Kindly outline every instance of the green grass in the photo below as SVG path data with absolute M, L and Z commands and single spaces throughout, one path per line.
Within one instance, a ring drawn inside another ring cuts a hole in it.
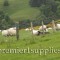
M 49 49 L 49 47 L 53 47 L 55 49 L 60 49 L 60 31 L 53 33 L 52 31 L 51 33 L 44 36 L 32 36 L 31 32 L 29 31 L 25 32 L 27 31 L 21 30 L 20 31 L 20 38 L 17 42 L 16 39 L 16 37 L 5 37 L 1 35 L 1 32 L 0 35 L 0 49 L 10 49 L 8 48 L 14 49 L 15 48 L 16 50 L 17 47 L 21 49 L 25 49 L 23 48 L 27 49 L 29 47 L 31 49 L 42 49 L 40 48 L 47 49 L 45 48 Z M 32 53 L 26 54 L 28 53 L 22 54 L 16 54 L 10 53 L 12 54 L 6 54 L 0 53 L 0 59 L 3 60 L 60 60 L 60 53 L 58 54 L 59 53 L 54 54 L 56 53 L 51 54 L 47 53 L 47 55 L 42 54 L 42 55 Z M 7 40 L 7 41 L 6 42 L 6 40 Z
M 35 19 L 36 16 L 40 14 L 40 12 L 38 8 L 34 8 L 30 7 L 29 2 L 29 0 L 16 0 L 18 1 L 14 0 L 8 0 L 10 5 L 9 7 L 3 7 L 3 4 L 4 0 L 0 0 L 0 11 L 2 9 L 3 10 L 10 15 L 10 16 L 13 20 L 17 20 L 20 19 L 18 20 L 27 19 Z
M 1 35 L 1 32 L 0 35 L 0 49 L 7 49 L 11 48 L 14 49 L 15 48 L 16 49 L 18 47 L 22 49 L 24 49 L 25 47 L 25 49 L 29 47 L 31 49 L 39 49 L 43 48 L 43 49 L 47 48 L 48 50 L 49 47 L 53 47 L 57 49 L 60 49 L 60 31 L 53 33 L 52 31 L 51 33 L 44 36 L 32 36 L 31 32 L 29 31 L 27 32 L 23 30 L 20 30 L 20 34 L 19 32 L 20 36 L 20 39 L 17 41 L 15 36 L 11 37 L 5 37 Z M 0 0 L 0 10 L 3 10 L 10 15 L 10 17 L 14 20 L 30 19 L 32 20 L 36 18 L 36 16 L 40 14 L 40 12 L 38 8 L 34 8 L 30 7 L 28 3 L 30 1 L 28 0 L 9 0 L 10 6 L 8 8 L 4 8 L 3 5 L 4 0 Z M 12 54 L 6 54 L 0 53 L 0 60 L 60 60 L 60 54 L 56 53 L 58 54 L 49 54 L 49 53 L 46 55 L 42 54 L 42 55 L 30 53 L 31 54 L 16 54 L 10 53 Z

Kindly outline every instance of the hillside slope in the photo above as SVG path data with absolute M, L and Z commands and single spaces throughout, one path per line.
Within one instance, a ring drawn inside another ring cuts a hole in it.
M 0 0 L 0 11 L 2 9 L 7 13 L 10 15 L 13 20 L 16 20 L 21 19 L 19 20 L 24 19 L 35 19 L 35 17 L 41 12 L 37 9 L 39 8 L 33 8 L 29 6 L 29 0 L 8 0 L 10 5 L 8 6 L 10 7 L 3 7 L 4 0 Z

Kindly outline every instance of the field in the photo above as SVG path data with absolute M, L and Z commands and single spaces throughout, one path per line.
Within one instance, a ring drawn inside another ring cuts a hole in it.
M 40 11 L 38 8 L 33 8 L 29 6 L 29 0 L 16 0 L 18 1 L 14 0 L 8 0 L 10 5 L 8 6 L 10 7 L 3 7 L 4 0 L 0 0 L 0 10 L 4 10 L 11 18 L 11 19 L 16 20 L 29 19 L 35 19 L 35 17 L 39 15 Z
M 5 37 L 1 35 L 1 32 L 0 35 L 0 49 L 17 49 L 18 48 L 23 49 L 27 49 L 29 47 L 31 49 L 49 49 L 49 47 L 53 47 L 53 49 L 60 49 L 60 31 L 55 32 L 55 33 L 52 31 L 50 31 L 50 34 L 46 34 L 45 36 L 40 35 L 42 36 L 32 36 L 31 32 L 30 31 L 20 30 L 19 34 L 20 32 L 20 38 L 17 42 L 16 37 L 12 36 L 14 37 Z M 0 53 L 0 59 L 3 60 L 60 60 L 60 53 L 46 53 L 46 55 L 43 53 L 41 53 L 41 55 L 38 53 L 9 53 L 11 54 L 7 53 Z
M 31 32 L 32 31 L 26 31 L 23 29 L 22 28 L 19 32 L 19 39 L 17 42 L 16 36 L 6 36 L 8 37 L 2 36 L 1 31 L 0 34 L 0 60 L 60 60 L 60 35 L 60 31 L 52 32 L 54 31 L 48 31 L 51 33 L 49 34 L 37 36 L 33 36 Z M 29 2 L 29 0 L 8 0 L 9 2 L 9 7 L 5 7 L 3 6 L 4 0 L 0 0 L 0 12 L 2 10 L 6 13 L 4 14 L 8 14 L 12 20 L 16 21 L 21 20 L 27 20 L 25 19 L 29 20 L 27 19 L 34 20 L 35 20 L 37 16 L 41 15 L 40 14 L 40 9 L 36 7 L 34 8 L 30 7 Z M 10 51 L 7 52 L 6 48 L 7 49 L 18 49 L 19 51 L 19 49 L 23 51 L 19 53 L 20 52 L 16 53 L 17 52 L 11 53 L 13 52 L 9 53 Z M 25 49 L 30 49 L 28 53 L 27 54 L 27 50 Z M 6 49 L 4 51 L 2 50 L 1 52 L 1 49 Z M 34 27 L 34 29 L 40 27 L 38 26 L 39 27 Z M 56 21 L 59 22 L 60 22 L 60 20 Z M 39 52 L 36 51 L 37 49 L 38 51 Z M 50 54 L 49 51 L 49 49 L 50 50 Z M 51 51 L 50 48 L 52 49 Z M 56 50 L 58 50 L 59 48 L 59 51 Z M 23 50 L 24 48 L 24 52 Z

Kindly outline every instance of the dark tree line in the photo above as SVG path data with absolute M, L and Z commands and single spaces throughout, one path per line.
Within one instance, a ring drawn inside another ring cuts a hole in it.
M 7 0 L 5 0 L 3 4 L 3 6 L 9 6 L 9 1 Z
M 41 12 L 38 17 L 37 15 L 35 20 L 30 20 L 30 19 L 19 21 L 20 25 L 20 28 L 23 28 L 30 27 L 30 22 L 32 21 L 34 26 L 38 26 L 36 25 L 40 26 L 43 19 L 44 23 L 44 24 L 48 24 L 49 23 L 53 20 L 55 20 L 60 19 L 60 0 L 30 0 L 29 3 L 31 7 L 38 7 L 40 10 Z
M 1 29 L 6 29 L 14 25 L 15 23 L 14 22 L 10 17 L 7 12 L 4 11 L 4 9 L 1 9 L 0 12 L 0 29 L 3 30 Z M 3 4 L 3 8 L 8 8 L 9 6 L 9 1 L 8 0 L 4 0 Z
M 0 29 L 6 29 L 14 25 L 14 22 L 13 21 L 8 14 L 7 14 L 2 11 L 0 11 Z
M 39 17 L 38 18 L 40 17 L 40 19 L 45 20 L 43 21 L 48 22 L 54 19 L 55 20 L 60 19 L 60 0 L 30 0 L 29 4 L 30 4 L 31 7 L 38 7 L 39 8 L 41 12 Z
M 45 4 L 46 0 L 30 0 L 29 3 L 31 7 L 39 7 L 43 4 Z
M 34 26 L 41 25 L 42 19 L 46 25 L 47 24 L 51 22 L 53 20 L 55 20 L 60 19 L 60 0 L 30 0 L 29 3 L 31 7 L 38 7 L 39 8 L 41 13 L 40 13 L 38 17 L 37 15 L 35 20 L 25 19 L 18 22 L 20 23 L 19 27 L 22 28 L 30 27 L 30 22 L 32 21 Z M 14 21 L 12 20 L 8 14 L 5 13 L 7 12 L 1 11 L 0 12 L 0 29 L 5 29 L 15 25 Z M 2 8 L 8 8 L 10 6 L 9 1 L 10 0 L 4 0 L 3 5 L 4 7 Z

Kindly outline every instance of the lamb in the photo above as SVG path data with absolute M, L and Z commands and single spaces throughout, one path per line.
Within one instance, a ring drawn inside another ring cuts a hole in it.
M 56 24 L 56 29 L 59 30 L 60 30 L 60 24 Z

